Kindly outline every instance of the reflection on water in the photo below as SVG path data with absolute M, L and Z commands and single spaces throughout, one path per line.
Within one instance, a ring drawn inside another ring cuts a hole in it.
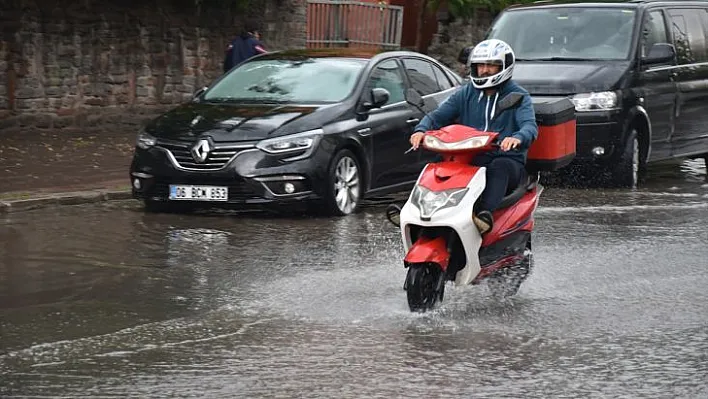
M 656 165 L 652 165 L 649 169 L 651 179 L 649 183 L 654 187 L 662 187 L 689 186 L 702 181 L 708 181 L 708 177 L 706 170 L 705 160 L 701 159 L 683 160 L 678 160 L 665 162 Z
M 402 249 L 398 232 L 385 221 L 380 207 L 369 207 L 353 217 L 327 219 L 228 214 L 196 215 L 150 215 L 131 201 L 13 213 L 0 220 L 0 331 L 2 338 L 0 396 L 44 396 L 343 397 L 708 397 L 708 274 L 706 270 L 708 255 L 708 186 L 687 180 L 635 190 L 565 190 L 551 187 L 544 192 L 538 214 L 534 246 L 537 267 L 513 302 L 494 303 L 484 286 L 447 289 L 444 305 L 429 314 L 411 314 L 407 308 L 403 284 Z

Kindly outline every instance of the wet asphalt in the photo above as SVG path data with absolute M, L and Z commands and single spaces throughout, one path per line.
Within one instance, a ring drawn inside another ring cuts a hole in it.
M 645 187 L 635 190 L 569 189 L 549 186 L 542 195 L 534 238 L 536 267 L 515 298 L 505 303 L 493 300 L 484 285 L 447 289 L 444 304 L 428 314 L 410 314 L 402 286 L 405 274 L 399 232 L 385 221 L 382 205 L 370 202 L 358 214 L 342 218 L 304 218 L 255 213 L 213 213 L 190 215 L 146 214 L 134 200 L 43 209 L 0 215 L 0 397 L 311 397 L 364 398 L 419 397 L 653 397 L 708 398 L 708 186 L 702 161 L 693 161 L 658 171 Z

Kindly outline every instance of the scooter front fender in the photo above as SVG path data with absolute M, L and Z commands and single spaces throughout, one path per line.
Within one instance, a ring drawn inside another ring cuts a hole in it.
M 446 271 L 449 264 L 450 254 L 447 248 L 447 243 L 443 237 L 432 238 L 424 237 L 420 237 L 409 249 L 404 260 L 404 264 L 407 266 L 417 263 L 435 263 L 439 265 L 443 271 Z

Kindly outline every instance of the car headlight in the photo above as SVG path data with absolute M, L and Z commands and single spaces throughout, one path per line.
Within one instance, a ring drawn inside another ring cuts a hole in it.
M 314 148 L 323 133 L 322 128 L 310 131 L 261 141 L 255 146 L 259 149 L 271 154 L 281 154 L 306 150 Z
M 156 144 L 157 140 L 155 137 L 149 134 L 144 131 L 138 133 L 136 141 L 136 146 L 144 150 L 146 150 L 150 148 Z
M 441 140 L 434 136 L 429 135 L 425 135 L 423 141 L 423 145 L 430 150 L 452 151 L 463 150 L 468 150 L 483 147 L 488 144 L 490 137 L 486 136 L 473 137 L 455 142 L 448 143 Z
M 618 104 L 618 97 L 616 93 L 608 91 L 606 92 L 602 92 L 584 93 L 575 95 L 570 98 L 571 102 L 574 104 L 576 111 L 583 111 L 604 110 L 616 108 Z
M 421 218 L 428 219 L 437 211 L 448 207 L 457 206 L 464 197 L 468 191 L 468 188 L 459 189 L 460 188 L 436 192 L 421 186 L 416 186 L 416 187 L 411 195 L 411 202 L 420 210 Z

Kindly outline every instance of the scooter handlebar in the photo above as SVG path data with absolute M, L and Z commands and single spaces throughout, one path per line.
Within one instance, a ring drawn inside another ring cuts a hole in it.
M 495 139 L 491 144 L 490 142 L 490 146 L 495 149 L 501 149 L 501 140 L 497 139 Z M 519 151 L 520 149 L 520 145 L 515 146 L 517 147 L 513 147 L 508 150 L 509 151 Z
M 495 138 L 495 140 L 491 143 L 487 146 L 493 149 L 500 149 L 501 147 L 501 141 L 499 138 Z M 409 153 L 417 149 L 412 146 L 408 149 L 408 150 L 404 152 L 404 155 Z M 511 151 L 518 151 L 520 148 L 520 146 L 516 146 L 508 150 Z M 427 131 L 425 132 L 420 132 L 424 134 L 424 135 L 432 131 Z M 418 148 L 419 148 L 423 147 L 422 142 L 421 140 L 421 142 Z

